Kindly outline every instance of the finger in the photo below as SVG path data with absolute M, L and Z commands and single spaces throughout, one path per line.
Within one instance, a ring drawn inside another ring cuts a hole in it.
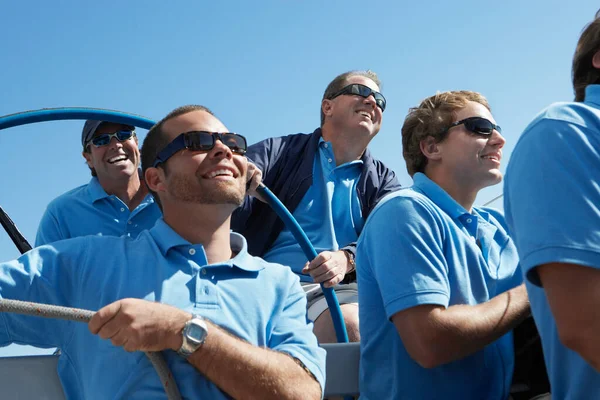
M 102 326 L 98 332 L 97 335 L 103 339 L 111 339 L 117 335 L 121 330 L 121 325 L 115 322 L 115 319 L 113 318 Z
M 340 283 L 341 282 L 340 275 L 336 275 L 335 277 L 331 279 L 324 282 L 323 281 L 323 286 L 326 288 L 331 288 Z
M 118 347 L 122 346 L 127 342 L 129 338 L 127 334 L 122 329 L 118 330 L 114 336 L 110 338 L 111 342 L 113 345 Z
M 122 347 L 125 351 L 129 352 L 133 352 L 137 350 L 133 345 L 132 341 L 129 336 L 125 335 L 121 335 L 123 336 L 115 339 L 117 340 L 111 340 L 112 344 L 118 347 Z
M 252 176 L 250 182 L 250 190 L 254 192 L 255 192 L 258 187 L 262 181 L 262 172 L 258 169 L 256 169 L 256 170 Z
M 309 273 L 309 262 L 306 262 L 303 268 L 302 269 L 302 273 L 306 274 Z
M 326 268 L 326 263 L 325 265 L 316 270 L 312 271 L 311 270 L 311 275 L 316 282 L 324 282 L 329 280 L 340 274 L 340 273 L 337 269 L 333 268 Z
M 334 271 L 334 273 L 339 273 L 343 272 L 343 267 L 337 261 L 333 259 L 329 259 L 321 264 L 312 268 L 309 268 L 309 273 L 313 276 L 319 276 L 326 273 L 330 271 Z
M 88 328 L 92 334 L 97 334 L 103 326 L 115 317 L 119 312 L 121 308 L 121 301 L 116 301 L 102 308 L 96 312 L 88 324 Z
M 332 256 L 331 252 L 327 251 L 323 252 L 322 252 L 315 257 L 309 264 L 309 269 L 315 269 L 319 267 L 324 263 L 330 260 Z

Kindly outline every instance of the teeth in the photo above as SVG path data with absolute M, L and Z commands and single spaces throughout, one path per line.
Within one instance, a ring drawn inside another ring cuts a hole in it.
M 233 176 L 233 174 L 230 170 L 224 169 L 221 169 L 210 172 L 208 175 L 208 178 L 213 178 L 219 175 L 232 176 Z
M 115 157 L 114 157 L 108 160 L 109 163 L 114 163 L 120 161 L 128 159 L 126 155 L 120 155 Z
M 371 115 L 369 113 L 362 111 L 360 111 L 359 114 L 365 116 L 369 118 L 371 118 Z
M 482 156 L 482 158 L 489 159 L 493 160 L 498 161 L 498 158 L 495 156 Z

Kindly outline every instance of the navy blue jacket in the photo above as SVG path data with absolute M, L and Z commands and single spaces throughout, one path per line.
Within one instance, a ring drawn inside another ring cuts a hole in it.
M 312 184 L 314 160 L 322 130 L 318 128 L 311 134 L 296 134 L 264 140 L 249 147 L 246 155 L 263 172 L 263 183 L 282 201 L 292 214 Z M 255 256 L 262 256 L 271 247 L 284 227 L 283 223 L 270 206 L 247 195 L 243 205 L 235 211 L 232 217 L 232 229 L 246 237 L 248 244 L 248 252 Z M 383 163 L 371 157 L 368 149 L 361 158 L 363 164 L 357 190 L 363 218 L 366 219 L 376 204 L 383 196 L 400 188 L 394 172 L 386 167 Z M 341 247 L 355 254 L 356 242 L 347 244 Z

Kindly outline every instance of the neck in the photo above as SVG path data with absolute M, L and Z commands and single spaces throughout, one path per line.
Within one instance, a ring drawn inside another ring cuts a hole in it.
M 165 222 L 183 238 L 193 244 L 202 244 L 206 253 L 207 259 L 209 264 L 227 261 L 233 257 L 230 242 L 230 226 L 231 214 L 233 210 L 220 204 L 204 204 L 200 205 L 193 203 L 187 203 L 179 202 L 176 204 L 165 204 L 163 200 L 163 218 Z
M 463 184 L 464 180 L 457 176 L 450 175 L 440 168 L 435 169 L 433 168 L 426 171 L 426 175 L 443 189 L 459 204 L 469 212 L 472 212 L 472 208 L 480 188 L 471 188 Z
M 326 124 L 322 128 L 322 134 L 323 140 L 331 143 L 337 166 L 360 159 L 364 153 L 370 141 L 370 138 L 362 138 L 361 135 L 353 135 L 336 129 Z
M 107 194 L 117 196 L 130 210 L 134 210 L 141 202 L 148 193 L 148 189 L 144 181 L 140 181 L 138 174 L 136 173 L 132 176 L 127 178 L 127 180 L 120 181 L 98 178 L 100 184 Z

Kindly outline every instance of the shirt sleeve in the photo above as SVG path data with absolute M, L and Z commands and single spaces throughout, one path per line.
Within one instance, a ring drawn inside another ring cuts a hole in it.
M 426 205 L 423 199 L 411 197 L 397 196 L 382 204 L 374 210 L 367 223 L 359 241 L 357 263 L 360 274 L 371 275 L 382 297 L 387 317 L 390 318 L 398 312 L 421 304 L 435 304 L 448 307 L 450 295 L 447 265 L 443 250 L 443 232 L 440 218 L 430 205 Z M 359 278 L 359 287 L 363 280 Z
M 49 245 L 36 248 L 24 254 L 18 259 L 0 264 L 0 298 L 71 307 L 77 282 L 77 278 L 70 272 L 78 269 L 70 267 L 81 262 L 85 251 L 82 245 L 80 251 L 72 252 L 67 249 L 74 244 L 72 240 L 61 242 L 59 246 Z M 28 344 L 40 347 L 52 347 L 61 346 L 71 330 L 70 325 L 74 322 L 57 319 L 3 312 L 0 316 L 0 346 L 12 343 Z
M 269 348 L 276 351 L 284 352 L 301 361 L 304 365 L 314 376 L 320 384 L 323 394 L 325 385 L 325 350 L 319 347 L 315 336 L 312 330 L 313 325 L 306 318 L 307 299 L 298 279 L 291 271 L 286 271 L 287 278 L 287 296 L 283 297 L 283 304 L 279 314 L 274 321 L 268 344 Z
M 36 247 L 46 244 L 52 243 L 61 240 L 69 238 L 62 230 L 57 217 L 56 216 L 51 205 L 49 205 L 42 217 L 38 229 L 35 242 Z
M 525 131 L 512 154 L 505 181 L 505 212 L 510 231 L 517 247 L 522 268 L 526 278 L 535 285 L 541 285 L 535 268 L 546 263 L 557 262 L 600 267 L 600 134 L 583 125 L 557 120 L 541 119 Z

